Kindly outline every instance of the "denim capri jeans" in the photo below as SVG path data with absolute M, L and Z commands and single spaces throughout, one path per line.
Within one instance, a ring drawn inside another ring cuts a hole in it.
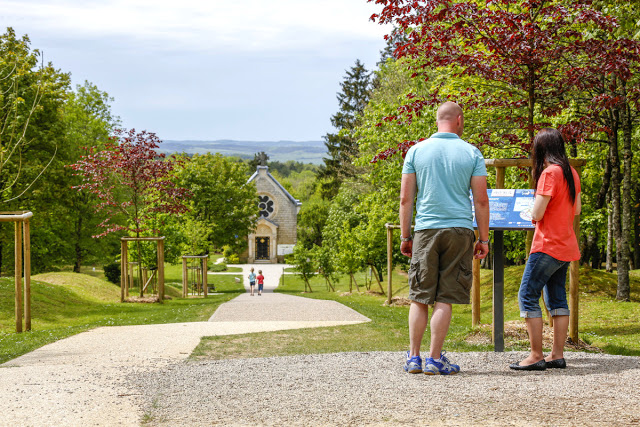
M 570 314 L 567 302 L 565 285 L 567 270 L 570 263 L 566 261 L 561 261 L 544 253 L 539 252 L 530 254 L 524 272 L 518 295 L 520 316 L 524 318 L 539 318 L 543 316 L 539 303 L 540 294 L 544 290 L 544 300 L 551 316 L 562 316 Z

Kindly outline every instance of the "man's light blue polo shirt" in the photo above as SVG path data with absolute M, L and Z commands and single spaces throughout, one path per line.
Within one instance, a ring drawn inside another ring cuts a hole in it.
M 415 230 L 460 227 L 468 228 L 473 230 L 473 220 L 470 196 L 470 181 L 472 176 L 486 176 L 487 174 L 483 156 L 477 148 L 461 139 L 455 133 L 439 132 L 434 134 L 428 139 L 411 147 L 406 155 L 402 173 L 407 174 L 415 173 L 418 191 L 416 205 Z

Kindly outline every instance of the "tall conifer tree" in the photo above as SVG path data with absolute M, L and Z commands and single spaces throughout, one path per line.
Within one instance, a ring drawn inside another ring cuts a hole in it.
M 322 192 L 324 197 L 331 199 L 336 195 L 340 186 L 344 179 L 355 176 L 355 170 L 351 161 L 358 155 L 358 145 L 352 131 L 358 126 L 361 115 L 369 100 L 371 88 L 371 74 L 358 59 L 355 63 L 346 73 L 344 80 L 340 85 L 342 90 L 336 95 L 339 102 L 339 111 L 331 117 L 331 123 L 337 131 L 336 133 L 329 133 L 324 137 L 329 157 L 324 159 L 324 164 L 317 175 L 322 181 Z

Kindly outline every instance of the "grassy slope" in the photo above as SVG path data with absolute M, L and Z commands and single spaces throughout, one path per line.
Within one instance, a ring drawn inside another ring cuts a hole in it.
M 174 298 L 162 304 L 123 304 L 119 302 L 120 291 L 119 287 L 99 278 L 83 274 L 69 273 L 47 273 L 32 277 L 32 332 L 15 334 L 14 295 L 13 279 L 0 277 L 0 363 L 4 362 L 51 342 L 100 326 L 147 324 L 198 321 L 206 321 L 221 303 L 227 301 L 244 291 L 241 284 L 236 283 L 233 275 L 210 277 L 216 285 L 216 291 L 221 295 L 212 295 L 208 298 L 188 299 Z M 167 268 L 167 281 L 176 284 L 167 283 L 167 295 L 178 295 L 176 276 L 180 269 L 179 265 Z
M 348 306 L 372 319 L 370 323 L 358 325 L 256 334 L 230 337 L 207 337 L 194 352 L 194 357 L 218 358 L 239 357 L 260 357 L 274 355 L 351 351 L 404 350 L 408 347 L 407 306 L 383 307 L 384 297 L 374 293 L 348 294 L 348 279 L 342 278 L 338 284 L 336 292 L 328 292 L 323 280 L 317 276 L 310 281 L 314 293 L 301 293 L 305 286 L 297 276 L 286 276 L 284 284 L 277 291 L 311 298 L 335 300 Z M 640 355 L 640 326 L 637 321 L 640 316 L 640 270 L 632 273 L 632 302 L 615 302 L 616 275 L 587 268 L 581 270 L 579 331 L 583 340 L 612 354 Z M 454 306 L 454 317 L 446 345 L 447 349 L 455 351 L 493 351 L 493 346 L 489 343 L 492 318 L 492 272 L 483 270 L 481 274 L 481 329 L 471 328 L 471 306 Z M 517 293 L 524 266 L 505 268 L 505 321 L 521 322 L 517 301 Z M 394 274 L 394 296 L 406 296 L 408 292 L 406 278 Z M 506 350 L 528 350 L 528 340 L 512 339 L 506 342 Z M 360 275 L 356 277 L 362 285 L 364 276 Z M 375 281 L 372 290 L 378 290 Z M 425 343 L 429 340 L 427 332 Z M 383 285 L 386 291 L 386 281 Z

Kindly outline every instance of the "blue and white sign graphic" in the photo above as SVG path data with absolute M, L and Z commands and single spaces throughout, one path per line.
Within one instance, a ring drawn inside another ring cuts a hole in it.
M 506 230 L 513 229 L 534 229 L 535 225 L 531 221 L 531 212 L 533 207 L 534 197 L 534 189 L 487 189 L 490 206 L 490 229 Z M 475 219 L 475 211 L 472 199 L 472 208 L 474 212 L 474 227 L 477 226 Z

